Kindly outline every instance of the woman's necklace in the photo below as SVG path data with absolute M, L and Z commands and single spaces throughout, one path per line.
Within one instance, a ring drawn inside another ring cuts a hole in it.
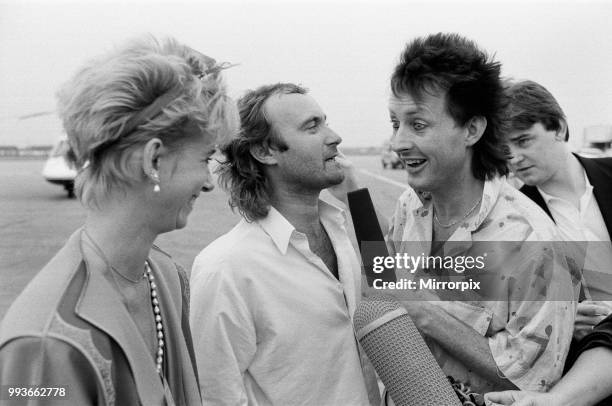
M 155 323 L 157 347 L 156 356 L 156 370 L 160 376 L 163 376 L 164 347 L 165 347 L 163 322 L 160 307 L 159 295 L 157 290 L 157 286 L 155 282 L 155 278 L 147 260 L 145 259 L 143 277 L 148 280 L 151 300 Z M 131 283 L 137 283 L 142 279 L 134 280 L 124 275 L 112 266 L 102 250 L 84 228 L 84 231 L 95 250 L 111 271 L 111 276 L 112 276 L 118 291 L 121 296 L 125 298 L 119 287 L 114 275 L 116 273 Z
M 129 282 L 133 284 L 139 283 L 143 279 L 146 277 L 146 266 L 141 277 L 140 277 L 135 280 L 130 278 L 122 273 L 112 265 L 102 250 L 99 246 L 87 231 L 85 228 L 83 231 L 87 236 L 93 247 L 101 258 L 110 269 L 124 279 Z
M 451 222 L 447 224 L 442 224 L 438 218 L 435 208 L 435 204 L 434 207 L 434 218 L 437 223 L 443 228 L 449 228 L 453 226 L 466 219 L 476 208 L 480 203 L 482 199 L 482 196 L 474 205 L 473 207 L 468 210 L 464 216 L 457 220 Z
M 163 323 L 159 305 L 159 296 L 157 290 L 157 286 L 154 280 L 154 276 L 147 260 L 145 262 L 145 274 L 149 282 L 151 297 L 151 301 L 155 319 L 157 342 L 158 343 L 156 357 L 156 369 L 159 374 L 163 376 L 164 345 L 165 347 Z

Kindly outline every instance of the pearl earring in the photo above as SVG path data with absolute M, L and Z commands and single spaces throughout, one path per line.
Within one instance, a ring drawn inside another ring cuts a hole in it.
M 160 191 L 159 179 L 159 175 L 156 171 L 152 171 L 151 173 L 151 177 L 152 177 L 155 184 L 153 189 L 154 193 L 159 193 Z

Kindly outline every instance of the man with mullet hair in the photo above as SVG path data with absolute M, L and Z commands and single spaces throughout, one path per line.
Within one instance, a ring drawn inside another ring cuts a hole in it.
M 219 168 L 220 182 L 229 193 L 230 206 L 238 209 L 244 219 L 229 232 L 204 249 L 195 260 L 192 273 L 191 321 L 204 405 L 341 405 L 364 406 L 380 402 L 374 377 L 363 368 L 359 348 L 353 332 L 352 317 L 361 293 L 360 265 L 347 234 L 344 212 L 318 198 L 321 190 L 341 183 L 345 176 L 339 163 L 337 146 L 343 140 L 327 126 L 325 113 L 304 88 L 291 84 L 274 84 L 248 92 L 238 103 L 242 132 L 223 148 L 226 158 Z
M 499 63 L 492 60 L 473 42 L 456 34 L 439 34 L 416 39 L 408 43 L 392 75 L 389 111 L 393 130 L 392 147 L 404 163 L 410 188 L 399 199 L 386 236 L 391 257 L 397 254 L 476 257 L 484 254 L 485 269 L 469 274 L 460 270 L 428 269 L 421 267 L 412 275 L 404 269 L 396 269 L 397 278 L 452 280 L 479 281 L 481 276 L 488 278 L 480 290 L 461 292 L 389 292 L 400 299 L 446 374 L 468 384 L 478 393 L 515 387 L 546 392 L 560 378 L 570 342 L 574 314 L 573 287 L 563 258 L 551 241 L 557 240 L 554 225 L 535 204 L 506 182 L 506 157 L 501 138 L 503 95 Z
M 404 301 L 405 305 L 420 331 L 429 341 L 445 373 L 470 384 L 475 391 L 483 393 L 495 389 L 516 387 L 541 391 L 547 391 L 560 377 L 571 336 L 567 328 L 573 321 L 573 287 L 563 260 L 550 242 L 556 239 L 554 226 L 532 202 L 505 181 L 507 170 L 500 132 L 503 95 L 499 63 L 492 60 L 473 42 L 456 34 L 437 34 L 413 40 L 406 47 L 392 75 L 389 109 L 393 130 L 392 146 L 406 167 L 410 188 L 399 198 L 387 237 L 393 253 L 412 250 L 410 242 L 417 242 L 433 255 L 470 255 L 483 240 L 490 250 L 485 273 L 500 276 L 475 295 L 456 294 L 446 301 Z M 425 193 L 426 199 L 420 199 L 415 190 Z

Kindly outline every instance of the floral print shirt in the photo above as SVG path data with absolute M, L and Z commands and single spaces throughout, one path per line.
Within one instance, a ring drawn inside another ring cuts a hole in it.
M 504 177 L 485 181 L 481 205 L 478 212 L 464 221 L 450 237 L 443 247 L 444 255 L 466 255 L 480 244 L 486 246 L 488 254 L 485 271 L 492 282 L 486 285 L 486 298 L 469 292 L 456 293 L 452 300 L 437 300 L 432 303 L 473 328 L 475 332 L 488 338 L 490 350 L 500 373 L 522 390 L 547 391 L 558 381 L 562 374 L 572 335 L 575 313 L 575 297 L 580 277 L 572 272 L 558 243 L 559 239 L 553 223 L 538 206 L 509 184 Z M 386 239 L 392 256 L 408 252 L 414 255 L 432 254 L 433 205 L 428 196 L 409 189 L 399 198 Z M 497 389 L 468 365 L 464 365 L 432 340 L 430 347 L 445 373 L 470 384 L 473 390 L 483 393 Z M 414 276 L 401 269 L 396 269 L 397 279 Z

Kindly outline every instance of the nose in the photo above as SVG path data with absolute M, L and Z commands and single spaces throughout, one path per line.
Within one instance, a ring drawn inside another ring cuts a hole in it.
M 201 191 L 205 192 L 213 191 L 214 187 L 212 176 L 209 167 L 209 165 L 206 165 L 205 170 L 205 176 Z
M 337 146 L 338 145 L 342 142 L 342 138 L 334 131 L 330 128 L 328 126 L 328 136 L 326 140 L 326 144 L 333 146 Z
M 414 140 L 409 131 L 404 130 L 402 125 L 393 134 L 391 138 L 391 147 L 396 154 L 398 151 L 415 148 Z
M 515 148 L 511 145 L 506 145 L 506 151 L 508 155 L 507 159 L 510 166 L 515 166 L 520 163 L 523 158 L 522 154 Z

